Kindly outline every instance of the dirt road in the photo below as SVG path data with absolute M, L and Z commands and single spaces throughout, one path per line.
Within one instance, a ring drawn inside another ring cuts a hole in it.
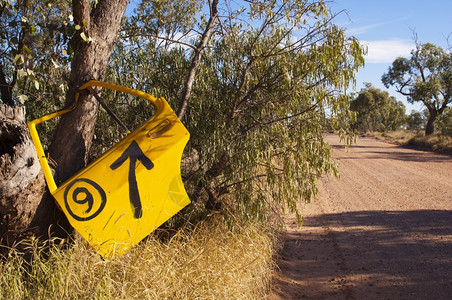
M 336 136 L 327 136 L 327 140 L 334 149 L 333 155 L 340 167 L 341 180 L 326 175 L 319 184 L 318 198 L 304 208 L 305 221 L 303 228 L 297 228 L 294 217 L 287 217 L 288 229 L 284 237 L 285 245 L 278 263 L 281 270 L 274 279 L 274 287 L 270 299 L 452 299 L 452 157 L 402 148 L 370 138 L 359 138 L 358 144 L 346 152 Z

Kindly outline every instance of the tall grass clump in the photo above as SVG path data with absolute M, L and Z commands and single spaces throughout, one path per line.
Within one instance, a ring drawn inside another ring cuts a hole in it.
M 191 229 L 183 228 L 166 241 L 152 235 L 118 259 L 104 260 L 81 238 L 77 237 L 64 249 L 60 249 L 57 243 L 40 243 L 32 239 L 27 241 L 28 258 L 13 248 L 0 261 L 0 299 L 263 299 L 268 291 L 272 273 L 274 267 L 272 258 L 275 250 L 275 240 L 270 230 L 254 223 L 238 225 L 231 229 L 220 217 L 214 217 L 202 222 Z
M 433 134 L 427 136 L 419 135 L 415 136 L 407 142 L 407 145 L 420 148 L 446 153 L 452 154 L 452 137 L 440 134 Z
M 424 134 L 420 134 L 412 131 L 406 130 L 401 130 L 397 131 L 391 131 L 382 133 L 378 132 L 367 132 L 364 136 L 374 137 L 378 139 L 404 146 L 407 146 L 419 149 L 435 151 L 445 153 L 452 154 L 452 137 L 442 134 L 434 134 L 425 136 Z
M 406 145 L 416 134 L 415 132 L 406 130 L 396 130 L 398 131 L 376 132 L 367 132 L 362 136 L 373 137 L 387 142 L 394 143 L 400 145 Z

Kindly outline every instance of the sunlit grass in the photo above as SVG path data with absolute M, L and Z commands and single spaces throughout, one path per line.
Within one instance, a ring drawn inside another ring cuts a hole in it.
M 388 132 L 383 133 L 377 132 L 366 133 L 365 135 L 375 137 L 382 140 L 391 142 L 396 143 L 400 145 L 404 145 L 411 146 L 416 148 L 436 151 L 448 153 L 452 153 L 452 138 L 450 137 L 439 134 L 435 134 L 427 136 L 423 134 L 419 134 L 409 131 L 403 130 L 398 131 Z
M 378 139 L 383 140 L 388 142 L 392 142 L 398 144 L 403 145 L 407 144 L 409 140 L 410 140 L 417 135 L 415 133 L 411 131 L 401 130 L 397 130 L 399 131 L 381 132 L 368 132 L 363 135 L 367 136 L 374 137 Z
M 445 136 L 438 134 L 426 136 L 421 135 L 415 136 L 406 144 L 410 145 L 428 149 L 435 151 L 443 152 L 452 154 L 452 137 Z
M 13 249 L 0 261 L 0 299 L 263 299 L 268 291 L 274 266 L 273 259 L 275 248 L 275 240 L 271 232 L 260 225 L 250 223 L 230 229 L 219 216 L 199 224 L 192 230 L 182 229 L 165 242 L 151 236 L 118 259 L 104 260 L 80 237 L 76 237 L 72 243 L 63 250 L 59 248 L 58 243 L 39 244 L 35 239 L 27 241 L 32 258 L 29 264 L 17 250 Z

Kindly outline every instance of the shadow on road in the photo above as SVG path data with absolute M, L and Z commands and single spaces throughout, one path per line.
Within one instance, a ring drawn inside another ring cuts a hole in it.
M 444 210 L 419 210 L 417 211 L 360 211 L 310 216 L 300 230 L 287 234 L 285 240 L 285 248 L 278 263 L 284 271 L 285 278 L 279 280 L 286 282 L 298 282 L 302 289 L 297 292 L 297 297 L 312 299 L 448 299 L 452 294 L 452 211 Z M 333 293 L 325 286 L 335 285 Z M 279 293 L 281 297 L 286 296 L 290 298 L 294 295 Z M 295 262 L 294 252 L 297 256 Z

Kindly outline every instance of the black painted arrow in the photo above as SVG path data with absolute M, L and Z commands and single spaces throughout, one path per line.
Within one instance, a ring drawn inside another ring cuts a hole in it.
M 131 203 L 134 210 L 134 218 L 138 219 L 142 217 L 142 207 L 136 178 L 136 174 L 135 169 L 137 160 L 141 162 L 145 166 L 147 170 L 151 170 L 154 166 L 153 162 L 144 154 L 139 146 L 135 140 L 134 140 L 116 161 L 109 167 L 113 170 L 117 169 L 120 166 L 129 158 L 130 159 L 128 179 L 129 183 L 129 198 Z

